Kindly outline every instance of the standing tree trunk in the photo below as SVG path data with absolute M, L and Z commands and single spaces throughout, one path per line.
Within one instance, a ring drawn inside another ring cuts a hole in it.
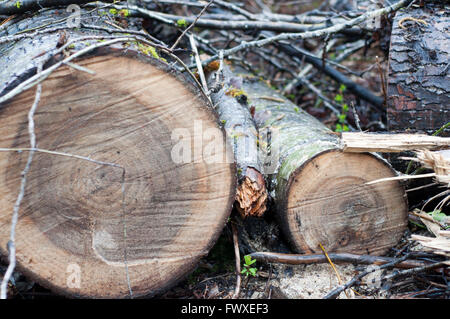
M 258 128 L 260 137 L 259 143 L 263 160 L 264 173 L 267 178 L 267 185 L 274 200 L 278 218 L 283 231 L 296 250 L 301 253 L 311 253 L 320 252 L 319 244 L 323 245 L 328 251 L 370 254 L 382 254 L 397 243 L 403 234 L 407 223 L 407 207 L 404 190 L 397 181 L 367 185 L 370 181 L 395 175 L 389 164 L 376 155 L 367 153 L 359 154 L 341 152 L 340 138 L 317 120 L 277 93 L 260 80 L 247 75 L 243 82 L 242 88 L 249 101 L 249 105 L 254 111 L 254 118 Z
M 166 64 L 147 55 L 157 55 L 150 46 L 125 41 L 119 45 L 95 50 L 55 70 L 42 84 L 42 94 L 34 117 L 37 146 L 41 151 L 36 151 L 28 173 L 24 196 L 20 206 L 15 242 L 19 269 L 31 278 L 59 293 L 83 297 L 119 297 L 153 295 L 169 288 L 192 271 L 201 257 L 207 254 L 219 235 L 229 216 L 235 195 L 235 165 L 216 116 L 208 102 L 189 81 Z M 0 194 L 0 253 L 5 256 L 11 228 L 11 218 L 21 182 L 21 173 L 27 163 L 28 151 L 6 151 L 29 148 L 28 113 L 35 97 L 35 89 L 31 88 L 3 103 L 0 109 Z M 44 33 L 1 46 L 0 98 L 36 73 L 36 66 L 61 46 L 62 36 L 68 41 L 79 37 L 110 34 L 82 27 L 61 32 Z M 49 11 L 6 29 L 9 35 L 50 22 L 62 27 L 57 21 L 68 15 L 63 11 Z M 65 53 L 75 53 L 80 45 L 101 44 L 103 40 L 97 39 L 78 42 Z M 93 13 L 82 17 L 87 24 L 100 17 Z M 213 142 L 206 140 L 203 131 L 218 134 Z M 44 69 L 64 58 L 62 53 L 47 64 Z M 78 156 L 48 154 L 45 150 Z M 206 145 L 215 152 L 203 152 Z
M 430 133 L 434 132 L 450 121 L 450 37 L 448 31 L 450 24 L 450 16 L 445 1 L 432 3 L 426 0 L 424 8 L 411 8 L 397 13 L 393 22 L 390 51 L 390 61 L 388 85 L 388 126 L 391 131 L 407 131 L 411 132 L 418 131 Z M 450 127 L 443 132 L 442 136 L 450 136 Z

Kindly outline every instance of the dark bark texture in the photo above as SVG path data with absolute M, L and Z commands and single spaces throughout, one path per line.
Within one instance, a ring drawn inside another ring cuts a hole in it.
M 390 53 L 390 64 L 388 84 L 388 109 L 387 113 L 389 129 L 393 131 L 415 131 L 432 133 L 450 121 L 450 22 L 449 5 L 444 3 L 426 3 L 424 8 L 411 8 L 397 13 L 393 23 Z M 450 136 L 450 130 L 448 129 L 441 135 Z

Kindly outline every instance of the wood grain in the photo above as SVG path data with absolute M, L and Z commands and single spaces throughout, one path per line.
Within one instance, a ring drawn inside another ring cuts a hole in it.
M 187 81 L 166 71 L 162 64 L 153 59 L 138 58 L 131 54 L 110 52 L 106 55 L 89 56 L 76 63 L 97 73 L 92 75 L 66 67 L 60 68 L 43 83 L 42 97 L 35 116 L 37 143 L 39 148 L 86 156 L 96 160 L 118 164 L 125 168 L 124 178 L 121 169 L 76 159 L 36 152 L 31 168 L 17 226 L 17 256 L 20 269 L 42 284 L 64 294 L 85 297 L 128 297 L 130 284 L 133 296 L 153 295 L 166 289 L 188 274 L 199 259 L 207 253 L 217 238 L 229 215 L 235 194 L 235 167 L 231 162 L 209 163 L 208 158 L 195 158 L 189 163 L 176 164 L 171 157 L 172 144 L 171 133 L 175 128 L 185 128 L 192 134 L 192 138 L 202 138 L 194 128 L 194 121 L 201 121 L 203 129 L 218 129 L 217 119 L 206 103 Z M 27 157 L 26 152 L 0 152 L 0 251 L 4 256 L 9 234 L 12 209 L 19 187 L 20 175 Z M 0 109 L 0 147 L 11 148 L 28 147 L 27 114 L 34 97 L 34 90 L 28 90 Z M 79 288 L 68 287 L 68 266 L 79 265 L 81 272 L 81 284 Z M 223 132 L 223 143 L 216 148 L 223 158 L 230 157 Z M 203 154 L 198 145 L 192 143 L 191 154 Z
M 259 80 L 249 76 L 244 81 L 242 88 L 248 95 L 250 101 L 249 106 L 255 109 L 254 117 L 260 137 L 260 151 L 262 155 L 267 186 L 275 204 L 278 221 L 286 238 L 291 242 L 293 249 L 302 254 L 320 252 L 319 243 L 323 245 L 328 252 L 340 252 L 381 255 L 397 244 L 407 226 L 407 207 L 405 191 L 398 181 L 369 186 L 364 183 L 380 178 L 395 176 L 395 173 L 387 162 L 375 155 L 368 153 L 359 154 L 342 152 L 340 138 L 319 121 Z

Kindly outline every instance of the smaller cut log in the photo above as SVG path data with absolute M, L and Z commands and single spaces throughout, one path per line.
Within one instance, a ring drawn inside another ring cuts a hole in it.
M 234 75 L 224 62 L 220 67 L 214 62 L 206 69 L 210 71 L 208 77 L 208 83 L 216 92 L 211 94 L 211 98 L 215 109 L 227 133 L 228 140 L 232 146 L 236 161 L 238 177 L 238 185 L 236 193 L 236 207 L 238 211 L 243 217 L 252 216 L 261 217 L 266 210 L 266 204 L 268 196 L 264 178 L 261 172 L 261 165 L 258 156 L 258 133 L 253 119 L 247 106 L 248 103 L 247 98 L 242 89 L 242 78 Z M 212 70 L 215 66 L 220 68 L 216 71 Z
M 320 243 L 330 252 L 343 252 L 359 254 L 383 254 L 400 240 L 407 224 L 407 207 L 404 190 L 397 180 L 368 186 L 366 183 L 380 178 L 391 177 L 396 175 L 387 162 L 370 153 L 342 153 L 339 136 L 327 128 L 319 121 L 270 88 L 261 80 L 248 75 L 242 75 L 243 79 L 242 89 L 248 100 L 248 106 L 254 116 L 259 134 L 260 155 L 267 186 L 276 208 L 276 215 L 284 234 L 298 253 L 320 252 Z

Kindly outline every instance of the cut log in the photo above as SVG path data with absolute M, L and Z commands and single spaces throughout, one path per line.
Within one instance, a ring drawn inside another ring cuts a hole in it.
M 32 279 L 56 292 L 71 296 L 103 298 L 154 295 L 169 288 L 192 271 L 201 257 L 207 254 L 227 221 L 235 195 L 235 165 L 223 131 L 209 103 L 189 81 L 166 64 L 133 49 L 133 42 L 125 46 L 105 47 L 73 61 L 78 67 L 61 66 L 43 82 L 42 93 L 34 119 L 37 145 L 39 149 L 83 156 L 90 160 L 35 151 L 30 169 L 16 227 L 16 241 L 18 268 Z M 29 89 L 0 106 L 0 114 L 0 200 L 0 254 L 7 256 L 6 248 L 10 237 L 11 219 L 21 180 L 21 174 L 30 152 L 4 151 L 10 149 L 29 148 L 28 123 L 27 115 L 35 97 L 35 89 Z M 61 35 L 57 32 L 19 41 L 1 48 L 1 61 L 9 63 L 0 70 L 1 96 L 35 73 L 35 65 L 50 50 L 55 48 Z M 30 21 L 22 21 L 8 30 L 9 35 L 41 24 L 38 15 Z M 66 30 L 66 39 L 93 33 L 85 28 Z M 52 11 L 42 21 L 57 21 L 68 13 Z M 215 132 L 216 140 L 207 140 L 206 132 Z M 117 166 L 101 165 L 94 161 L 112 163 Z
M 328 252 L 343 252 L 359 254 L 383 254 L 397 243 L 403 234 L 407 223 L 407 206 L 404 188 L 396 181 L 368 186 L 364 183 L 380 178 L 396 176 L 389 164 L 376 155 L 368 153 L 345 153 L 341 151 L 339 137 L 314 118 L 270 88 L 264 82 L 246 75 L 242 87 L 249 101 L 250 108 L 254 109 L 254 118 L 259 131 L 264 173 L 267 178 L 267 186 L 274 200 L 278 219 L 283 232 L 295 250 L 301 253 L 310 253 L 321 252 L 319 244 L 323 245 Z
M 426 1 L 425 6 L 421 8 L 412 7 L 406 10 L 397 12 L 392 28 L 389 62 L 388 95 L 388 109 L 387 114 L 389 131 L 404 131 L 433 133 L 450 121 L 450 38 L 448 32 L 450 24 L 450 17 L 447 4 L 443 1 Z M 450 128 L 446 128 L 441 136 L 450 136 Z
M 246 107 L 248 102 L 245 95 L 242 90 L 242 78 L 234 76 L 230 69 L 224 62 L 222 66 L 218 66 L 214 61 L 209 67 L 209 74 L 208 78 L 209 86 L 218 91 L 211 94 L 211 98 L 220 120 L 224 126 L 233 149 L 237 166 L 238 180 L 238 185 L 236 193 L 236 208 L 243 218 L 250 216 L 261 217 L 266 210 L 266 204 L 268 195 L 258 154 L 258 133 L 249 109 Z M 220 68 L 214 72 L 213 67 Z

